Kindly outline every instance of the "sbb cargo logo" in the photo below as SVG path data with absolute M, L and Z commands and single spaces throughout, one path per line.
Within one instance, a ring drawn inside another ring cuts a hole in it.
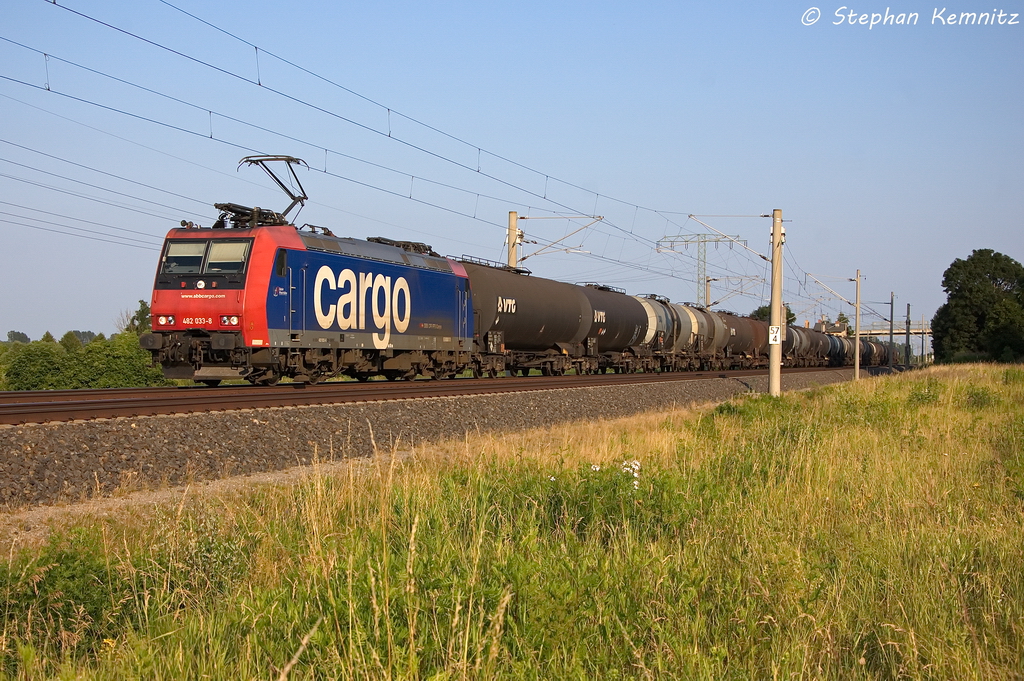
M 350 269 L 345 269 L 336 275 L 330 266 L 324 265 L 318 270 L 314 284 L 314 310 L 317 321 L 321 328 L 330 329 L 336 324 L 342 330 L 365 330 L 368 309 L 376 332 L 371 335 L 376 349 L 386 349 L 390 342 L 392 327 L 398 333 L 404 333 L 408 328 L 411 317 L 411 300 L 409 284 L 404 277 L 399 277 L 392 282 L 392 277 L 370 272 L 357 273 Z M 325 284 L 327 289 L 340 292 L 336 301 L 324 306 L 324 292 Z

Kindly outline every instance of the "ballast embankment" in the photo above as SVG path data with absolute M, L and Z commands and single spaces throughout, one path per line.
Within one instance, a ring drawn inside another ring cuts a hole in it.
M 467 432 L 510 432 L 567 422 L 626 417 L 639 413 L 726 399 L 741 392 L 767 392 L 767 376 L 557 390 L 304 407 L 274 408 L 19 426 L 0 430 L 0 509 L 11 510 L 29 505 L 74 502 L 124 489 L 141 489 L 278 470 L 311 463 L 313 459 L 361 457 L 425 442 L 461 437 Z M 783 375 L 783 388 L 790 391 L 852 379 L 852 369 Z

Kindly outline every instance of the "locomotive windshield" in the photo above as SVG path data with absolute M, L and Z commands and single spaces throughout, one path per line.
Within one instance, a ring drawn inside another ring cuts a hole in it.
M 161 274 L 235 274 L 244 272 L 251 243 L 251 239 L 217 240 L 190 240 L 173 240 L 168 242 L 161 269 Z
M 211 245 L 208 259 L 204 273 L 238 273 L 244 270 L 250 243 L 249 241 L 213 241 Z
M 169 274 L 196 274 L 200 272 L 207 245 L 206 241 L 193 241 L 169 241 L 163 263 L 162 273 Z

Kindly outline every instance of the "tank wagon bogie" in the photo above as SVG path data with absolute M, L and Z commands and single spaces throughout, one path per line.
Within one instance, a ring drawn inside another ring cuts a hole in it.
M 651 372 L 767 367 L 769 326 L 763 321 L 671 301 L 659 295 L 631 296 L 619 289 L 597 284 L 575 285 L 528 275 L 528 271 L 470 258 L 441 257 L 425 244 L 392 240 L 340 238 L 322 227 L 297 228 L 280 213 L 233 204 L 216 204 L 222 215 L 211 229 L 185 224 L 168 232 L 157 268 L 151 305 L 152 331 L 139 339 L 168 377 L 210 383 L 239 378 L 258 384 L 272 384 L 284 377 L 311 383 L 338 374 L 364 380 L 376 375 L 389 379 L 444 378 L 467 372 L 477 377 L 538 371 L 547 375 L 642 371 Z M 787 327 L 781 346 L 786 366 L 845 366 L 853 363 L 854 341 L 807 328 Z M 862 339 L 861 360 L 866 365 L 887 360 L 886 347 Z M 288 157 L 257 157 L 252 163 L 280 160 L 299 162 Z M 294 205 L 306 197 L 290 194 Z

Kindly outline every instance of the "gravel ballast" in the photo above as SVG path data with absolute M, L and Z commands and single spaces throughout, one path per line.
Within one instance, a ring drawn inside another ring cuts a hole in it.
M 110 493 L 119 488 L 144 488 L 271 471 L 309 463 L 315 458 L 369 457 L 375 450 L 461 437 L 467 432 L 509 432 L 566 422 L 616 418 L 703 402 L 721 401 L 741 392 L 767 392 L 767 376 L 744 378 L 724 378 L 469 396 L 217 412 L 19 426 L 0 429 L 0 507 L 10 510 L 29 505 L 71 502 Z M 782 375 L 783 390 L 792 390 L 852 380 L 852 369 Z

